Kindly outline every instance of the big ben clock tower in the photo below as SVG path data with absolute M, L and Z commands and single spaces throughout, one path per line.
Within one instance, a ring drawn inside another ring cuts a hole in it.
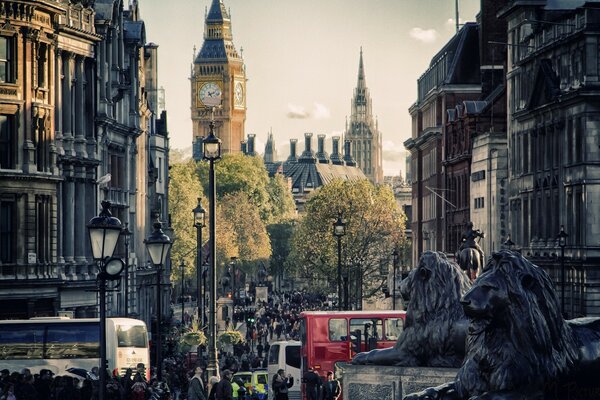
M 241 142 L 245 136 L 244 126 L 246 115 L 246 79 L 244 62 L 233 43 L 230 16 L 221 0 L 213 0 L 205 19 L 204 42 L 195 59 L 191 79 L 191 110 L 193 126 L 194 144 L 194 158 L 198 160 L 201 156 L 200 138 L 207 136 L 213 109 L 216 105 L 214 112 L 214 118 L 216 122 L 216 134 L 222 141 L 222 147 L 223 153 L 241 152 Z

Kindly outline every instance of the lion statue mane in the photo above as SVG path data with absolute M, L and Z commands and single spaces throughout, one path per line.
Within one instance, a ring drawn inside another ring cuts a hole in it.
M 433 251 L 426 251 L 421 256 L 418 264 L 401 283 L 400 290 L 402 297 L 408 301 L 405 326 L 394 347 L 357 354 L 352 360 L 352 364 L 363 364 L 440 367 L 459 367 L 464 357 L 467 321 L 460 303 L 460 298 L 470 288 L 471 283 L 465 272 L 454 262 L 448 260 L 445 254 Z
M 515 400 L 536 399 L 586 399 L 600 398 L 600 318 L 583 318 L 567 321 L 563 319 L 559 300 L 550 277 L 543 269 L 531 263 L 517 252 L 501 251 L 493 255 L 471 288 L 461 300 L 465 313 L 470 320 L 467 343 L 467 354 L 454 382 L 406 396 L 404 400 L 425 399 Z

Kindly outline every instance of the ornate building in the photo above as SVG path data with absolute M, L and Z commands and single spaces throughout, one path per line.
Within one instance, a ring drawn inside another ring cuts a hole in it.
M 445 111 L 456 106 L 464 100 L 476 100 L 481 92 L 478 51 L 478 23 L 466 23 L 460 30 L 432 59 L 429 67 L 418 80 L 418 99 L 409 109 L 412 119 L 412 137 L 403 143 L 410 152 L 412 187 L 412 222 L 413 246 L 412 265 L 416 265 L 419 256 L 425 250 L 445 251 L 445 238 L 444 215 L 448 205 L 445 190 L 445 177 L 442 164 L 444 152 L 443 137 L 448 115 Z M 468 175 L 462 171 L 466 176 L 463 184 L 457 190 L 461 190 L 461 197 L 467 192 Z
M 526 2 L 510 1 L 501 16 L 508 21 L 508 68 L 507 72 L 508 104 L 508 145 L 509 185 L 508 194 L 511 237 L 517 248 L 531 261 L 546 268 L 560 289 L 565 288 L 565 313 L 573 317 L 581 315 L 600 316 L 600 215 L 598 205 L 600 201 L 600 84 L 599 58 L 600 10 L 584 1 L 538 1 Z M 564 247 L 566 274 L 565 282 L 561 282 L 561 249 L 558 237 L 562 225 L 568 236 Z
M 382 140 L 377 121 L 373 118 L 372 109 L 372 102 L 369 91 L 366 85 L 365 75 L 363 61 L 363 53 L 361 47 L 359 66 L 357 87 L 355 88 L 351 106 L 351 111 L 350 124 L 346 123 L 345 138 L 352 143 L 352 154 L 355 161 L 367 177 L 375 184 L 383 183 L 382 154 Z
M 144 23 L 139 20 L 136 1 L 124 10 L 122 0 L 73 1 L 61 0 L 50 3 L 36 1 L 2 2 L 0 9 L 0 48 L 4 50 L 0 67 L 0 244 L 0 317 L 54 316 L 59 312 L 69 312 L 78 317 L 94 316 L 97 312 L 96 276 L 98 271 L 92 260 L 86 223 L 98 213 L 100 199 L 113 201 L 115 214 L 132 232 L 129 259 L 130 271 L 146 263 L 146 251 L 142 241 L 148 234 L 149 211 L 161 207 L 161 214 L 166 218 L 166 190 L 154 188 L 153 174 L 162 176 L 159 180 L 168 181 L 165 157 L 163 171 L 155 171 L 149 160 L 169 150 L 165 118 L 158 119 L 146 95 L 149 80 L 143 71 L 153 69 L 144 63 L 155 56 L 145 45 Z M 111 315 L 122 315 L 138 312 L 136 273 L 130 273 L 129 311 L 123 307 L 124 292 L 112 292 L 108 301 Z M 127 256 L 121 239 L 114 256 Z M 97 179 L 105 175 L 103 188 L 98 186 Z M 160 194 L 149 196 L 154 191 L 165 194 L 158 207 Z M 161 140 L 153 140 L 152 135 L 161 136 Z
M 222 148 L 224 153 L 237 152 L 241 151 L 241 143 L 245 136 L 246 102 L 246 75 L 243 60 L 233 44 L 231 18 L 222 0 L 213 0 L 205 19 L 204 42 L 200 51 L 194 61 L 191 78 L 191 104 L 193 128 L 194 159 L 201 159 L 201 153 L 200 138 L 208 136 L 208 124 L 212 117 L 212 109 L 216 106 L 221 106 L 214 111 L 214 117 L 217 122 L 216 134 L 222 141 Z

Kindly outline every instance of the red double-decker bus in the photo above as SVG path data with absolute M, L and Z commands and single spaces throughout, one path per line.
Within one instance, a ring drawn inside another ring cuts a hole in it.
M 303 377 L 310 366 L 325 379 L 326 372 L 330 370 L 336 372 L 336 363 L 349 362 L 356 353 L 367 351 L 378 348 L 385 348 L 394 346 L 404 327 L 405 311 L 391 311 L 371 310 L 369 311 L 309 311 L 300 313 L 301 365 Z M 304 384 L 302 386 L 302 395 L 305 399 Z

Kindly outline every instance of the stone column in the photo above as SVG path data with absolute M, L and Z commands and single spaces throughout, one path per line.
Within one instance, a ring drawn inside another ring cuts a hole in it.
M 80 56 L 76 56 L 75 61 L 75 72 L 74 76 L 75 88 L 75 103 L 72 108 L 75 113 L 74 119 L 75 123 L 74 129 L 75 143 L 75 149 L 78 157 L 87 158 L 87 154 L 85 132 L 85 107 L 84 84 L 85 78 L 84 73 L 84 57 Z
M 74 182 L 76 196 L 74 198 L 74 214 L 75 260 L 78 263 L 86 263 L 85 249 L 86 225 L 87 221 L 85 219 L 86 202 L 85 189 L 85 179 L 86 175 L 85 166 L 76 166 L 75 169 L 75 184 Z M 88 274 L 87 266 L 83 269 L 83 273 Z
M 72 111 L 72 79 L 71 66 L 73 62 L 74 55 L 72 53 L 64 52 L 63 53 L 65 57 L 63 61 L 62 102 L 62 129 L 64 153 L 69 156 L 73 156 L 75 155 L 73 143 Z
M 60 155 L 64 155 L 63 142 L 62 144 L 63 132 L 63 128 L 62 115 L 63 111 L 62 92 L 62 80 L 64 76 L 62 57 L 62 49 L 56 49 L 55 84 L 55 108 L 54 106 L 55 116 L 54 122 L 55 130 L 55 141 L 57 148 L 57 153 Z
M 63 197 L 62 201 L 63 207 L 63 225 L 62 223 L 63 231 L 63 256 L 66 263 L 74 263 L 74 196 L 73 167 L 72 165 L 65 165 L 63 169 L 65 178 L 63 185 Z M 67 274 L 72 274 L 72 270 L 68 269 Z

